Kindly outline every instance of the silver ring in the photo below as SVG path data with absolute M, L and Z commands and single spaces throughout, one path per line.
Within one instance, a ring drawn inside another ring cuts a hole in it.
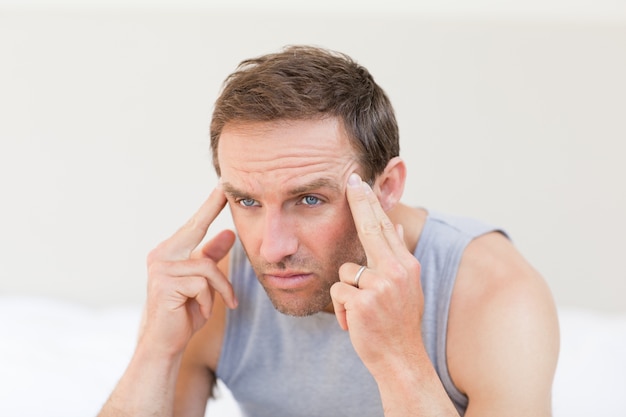
M 360 267 L 360 268 L 355 275 L 353 284 L 356 288 L 360 288 L 359 285 L 359 281 L 363 272 L 368 268 L 364 265 Z

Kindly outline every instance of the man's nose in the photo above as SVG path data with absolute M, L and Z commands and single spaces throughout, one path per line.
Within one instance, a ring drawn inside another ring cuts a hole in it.
M 292 220 L 279 211 L 266 213 L 265 221 L 260 252 L 261 256 L 269 263 L 277 263 L 283 260 L 287 257 L 296 253 L 298 246 L 298 241 L 296 235 L 296 230 Z

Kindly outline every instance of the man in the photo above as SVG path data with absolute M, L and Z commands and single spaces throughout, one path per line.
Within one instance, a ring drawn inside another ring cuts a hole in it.
M 552 297 L 540 275 L 524 260 L 501 231 L 468 219 L 451 217 L 400 204 L 407 168 L 399 156 L 398 131 L 390 101 L 366 70 L 342 54 L 311 47 L 290 47 L 283 51 L 243 62 L 227 80 L 215 107 L 211 128 L 211 143 L 219 184 L 190 221 L 148 255 L 149 286 L 145 313 L 137 349 L 127 369 L 100 416 L 203 416 L 217 377 L 225 382 L 246 415 L 261 416 L 551 416 L 551 386 L 558 354 L 558 326 Z M 210 224 L 228 202 L 237 234 L 225 230 L 201 245 Z

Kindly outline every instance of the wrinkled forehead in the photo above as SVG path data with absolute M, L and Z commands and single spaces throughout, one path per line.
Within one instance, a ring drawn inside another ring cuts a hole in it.
M 313 182 L 320 178 L 333 179 L 340 183 L 350 174 L 346 171 L 354 170 L 358 167 L 356 154 L 339 123 L 332 119 L 319 120 L 243 123 L 239 123 L 226 126 L 222 133 L 218 150 L 218 156 L 223 180 L 232 183 L 254 185 L 273 186 L 272 182 L 295 184 L 302 182 Z
M 318 139 L 334 138 L 341 141 L 341 145 L 347 148 L 356 148 L 353 143 L 342 119 L 338 117 L 330 116 L 320 116 L 320 117 L 304 119 L 280 119 L 268 121 L 242 120 L 236 120 L 227 122 L 223 127 L 220 133 L 215 151 L 215 156 L 219 156 L 219 147 L 234 134 L 247 137 L 251 141 L 259 140 L 264 138 L 276 140 L 275 147 L 284 144 L 276 139 L 292 139 L 299 136 L 309 136 L 312 144 Z M 281 133 L 277 136 L 275 133 Z
M 239 122 L 227 124 L 222 131 L 217 152 L 220 165 L 239 160 L 253 161 L 272 158 L 279 159 L 286 159 L 300 157 L 314 158 L 318 156 L 329 156 L 329 150 L 333 152 L 332 156 L 353 158 L 355 153 L 341 122 L 335 118 L 305 120 L 283 120 L 267 122 Z

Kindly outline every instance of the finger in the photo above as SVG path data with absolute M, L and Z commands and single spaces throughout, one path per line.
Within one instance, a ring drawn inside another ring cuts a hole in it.
M 349 299 L 355 295 L 355 292 L 360 291 L 354 287 L 343 282 L 337 282 L 331 287 L 330 291 L 334 312 L 340 326 L 343 330 L 349 330 L 349 327 L 347 319 L 347 310 L 346 305 Z
M 203 246 L 200 252 L 203 256 L 207 257 L 217 262 L 223 258 L 229 252 L 233 245 L 235 241 L 235 235 L 233 231 L 229 230 L 224 230 L 219 233 Z
M 214 290 L 220 293 L 226 304 L 231 308 L 236 308 L 237 302 L 232 285 L 226 277 L 217 266 L 215 262 L 207 258 L 198 258 L 184 261 L 169 261 L 156 263 L 151 266 L 150 274 L 157 276 L 179 278 L 198 276 L 202 277 L 213 291 Z
M 213 260 L 217 263 L 223 259 L 228 253 L 232 247 L 235 241 L 235 233 L 229 230 L 222 231 L 203 246 L 200 251 L 201 255 Z M 227 294 L 219 291 L 229 308 L 233 309 L 237 307 L 238 301 L 233 289 L 232 285 L 228 285 L 230 290 Z
M 345 331 L 349 330 L 346 311 L 344 304 L 338 302 L 335 298 L 331 296 L 334 311 L 335 315 L 340 327 Z M 331 289 L 336 285 L 338 285 L 336 282 Z M 331 293 L 332 295 L 332 290 Z
M 340 266 L 339 271 L 339 280 L 344 283 L 356 288 L 355 282 L 357 274 L 358 274 L 362 267 L 363 266 L 353 263 L 345 263 Z M 367 267 L 360 273 L 359 282 L 359 286 L 361 286 L 363 282 L 363 276 L 367 271 Z
M 207 282 L 205 278 L 201 276 L 189 276 L 177 279 L 176 291 L 185 301 L 181 303 L 180 307 L 187 305 L 190 300 L 195 300 L 202 315 L 206 318 L 210 317 L 212 309 L 214 297 L 214 292 Z
M 369 263 L 378 259 L 383 259 L 388 258 L 391 254 L 383 228 L 394 227 L 385 214 L 386 222 L 382 222 L 378 217 L 374 208 L 374 199 L 379 206 L 375 195 L 367 184 L 366 185 L 356 173 L 350 175 L 346 192 L 348 201 L 352 214 L 359 238 L 363 246 Z
M 401 224 L 397 224 L 396 226 L 396 230 L 400 239 L 400 240 L 404 242 L 404 229 L 402 225 Z
M 162 244 L 162 253 L 166 258 L 181 259 L 187 258 L 202 240 L 205 236 L 209 227 L 224 207 L 226 203 L 226 198 L 219 183 L 207 199 L 193 216 L 188 221 L 185 225 L 181 227 L 178 231 Z
M 379 222 L 382 233 L 392 251 L 397 254 L 406 251 L 406 246 L 403 239 L 403 231 L 401 225 L 396 226 L 389 218 L 380 203 L 374 192 L 372 192 L 370 187 L 367 183 L 363 182 L 362 186 L 370 190 L 370 192 L 366 192 L 371 208 Z

